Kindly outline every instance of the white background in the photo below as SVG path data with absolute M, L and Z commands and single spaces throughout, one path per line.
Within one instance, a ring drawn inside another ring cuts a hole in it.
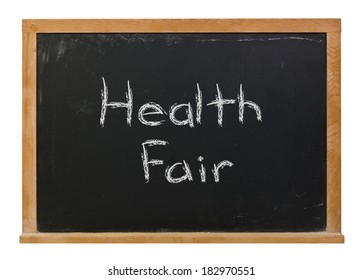
M 356 6 L 359 1 L 319 1 L 315 0 L 291 1 L 189 1 L 106 1 L 77 1 L 73 0 L 49 1 L 1 1 L 0 8 L 0 142 L 0 279 L 102 279 L 119 278 L 107 276 L 107 268 L 115 265 L 121 267 L 129 266 L 138 267 L 159 266 L 200 268 L 204 266 L 255 266 L 256 276 L 252 279 L 358 279 L 361 275 L 361 207 L 362 203 L 361 164 L 362 153 L 361 112 L 362 97 L 361 86 L 362 45 L 361 36 L 361 9 Z M 275 245 L 235 244 L 228 245 L 178 244 L 152 245 L 148 244 L 130 245 L 113 244 L 103 245 L 79 245 L 19 244 L 18 240 L 21 230 L 21 69 L 21 19 L 26 18 L 280 18 L 342 18 L 342 199 L 343 205 L 342 230 L 346 237 L 346 244 L 321 244 L 317 245 L 299 244 Z M 189 279 L 197 279 L 201 277 L 194 276 Z M 175 277 L 180 280 L 187 277 Z

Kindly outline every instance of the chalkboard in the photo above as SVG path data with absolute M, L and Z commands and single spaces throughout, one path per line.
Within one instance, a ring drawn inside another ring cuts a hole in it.
M 327 232 L 327 156 L 327 32 L 111 32 L 43 32 L 38 32 L 36 37 L 36 228 L 38 233 L 165 233 L 169 232 L 244 233 Z

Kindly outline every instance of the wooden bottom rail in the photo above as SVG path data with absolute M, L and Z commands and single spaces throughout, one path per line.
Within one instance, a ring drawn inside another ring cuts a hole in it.
M 202 233 L 198 232 L 182 233 L 146 233 L 138 232 L 136 233 L 23 233 L 20 237 L 20 243 L 344 243 L 344 236 L 340 233 L 315 232 L 299 233 Z

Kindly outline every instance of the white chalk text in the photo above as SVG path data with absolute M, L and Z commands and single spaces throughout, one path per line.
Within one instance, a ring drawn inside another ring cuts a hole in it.
M 144 125 L 153 127 L 162 125 L 168 119 L 173 124 L 177 126 L 186 126 L 195 129 L 195 127 L 202 125 L 202 116 L 205 105 L 209 107 L 215 107 L 217 116 L 217 127 L 223 127 L 224 106 L 237 106 L 238 120 L 240 124 L 244 124 L 244 119 L 245 109 L 248 108 L 254 111 L 257 121 L 262 122 L 262 115 L 260 107 L 254 102 L 250 100 L 246 100 L 242 84 L 241 83 L 235 99 L 227 99 L 223 97 L 219 84 L 216 84 L 216 90 L 215 99 L 204 104 L 203 98 L 203 94 L 199 83 L 196 83 L 195 103 L 196 107 L 195 112 L 191 102 L 183 103 L 174 103 L 167 112 L 160 104 L 153 102 L 147 102 L 140 107 L 137 114 L 139 122 Z M 207 170 L 203 162 L 204 158 L 200 155 L 197 159 L 200 168 L 196 171 L 191 169 L 189 164 L 184 160 L 171 164 L 165 164 L 163 159 L 155 159 L 149 156 L 149 149 L 153 150 L 153 153 L 162 147 L 169 145 L 169 141 L 157 139 L 149 139 L 141 143 L 142 149 L 141 157 L 145 183 L 149 183 L 152 166 L 165 166 L 164 173 L 165 179 L 170 183 L 175 184 L 187 181 L 192 181 L 196 180 L 206 184 L 207 180 Z M 108 109 L 114 109 L 123 108 L 127 111 L 126 124 L 131 127 L 134 109 L 134 99 L 130 81 L 127 81 L 127 88 L 124 101 L 108 101 L 109 89 L 104 77 L 102 77 L 103 88 L 101 91 L 101 104 L 100 127 L 104 127 Z M 222 160 L 221 162 L 215 163 L 211 169 L 212 181 L 216 183 L 221 182 L 221 170 L 233 167 L 235 164 L 228 160 Z M 180 119 L 176 116 L 178 111 L 183 111 L 185 117 Z M 158 116 L 150 120 L 148 115 Z

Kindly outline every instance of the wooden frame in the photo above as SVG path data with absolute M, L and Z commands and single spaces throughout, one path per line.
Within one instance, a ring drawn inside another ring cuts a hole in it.
M 23 20 L 23 146 L 23 228 L 20 242 L 25 243 L 137 243 L 145 242 L 152 243 L 242 243 L 344 243 L 344 237 L 341 232 L 341 92 L 341 77 L 340 42 L 341 24 L 340 19 L 208 19 L 187 19 L 143 20 Z M 107 33 L 132 33 L 180 32 L 191 33 L 203 32 L 208 33 L 218 32 L 263 33 L 282 33 L 295 32 L 309 33 L 318 32 L 327 34 L 327 224 L 325 232 L 287 233 L 198 233 L 194 232 L 186 233 L 39 233 L 37 229 L 36 206 L 36 33 Z

